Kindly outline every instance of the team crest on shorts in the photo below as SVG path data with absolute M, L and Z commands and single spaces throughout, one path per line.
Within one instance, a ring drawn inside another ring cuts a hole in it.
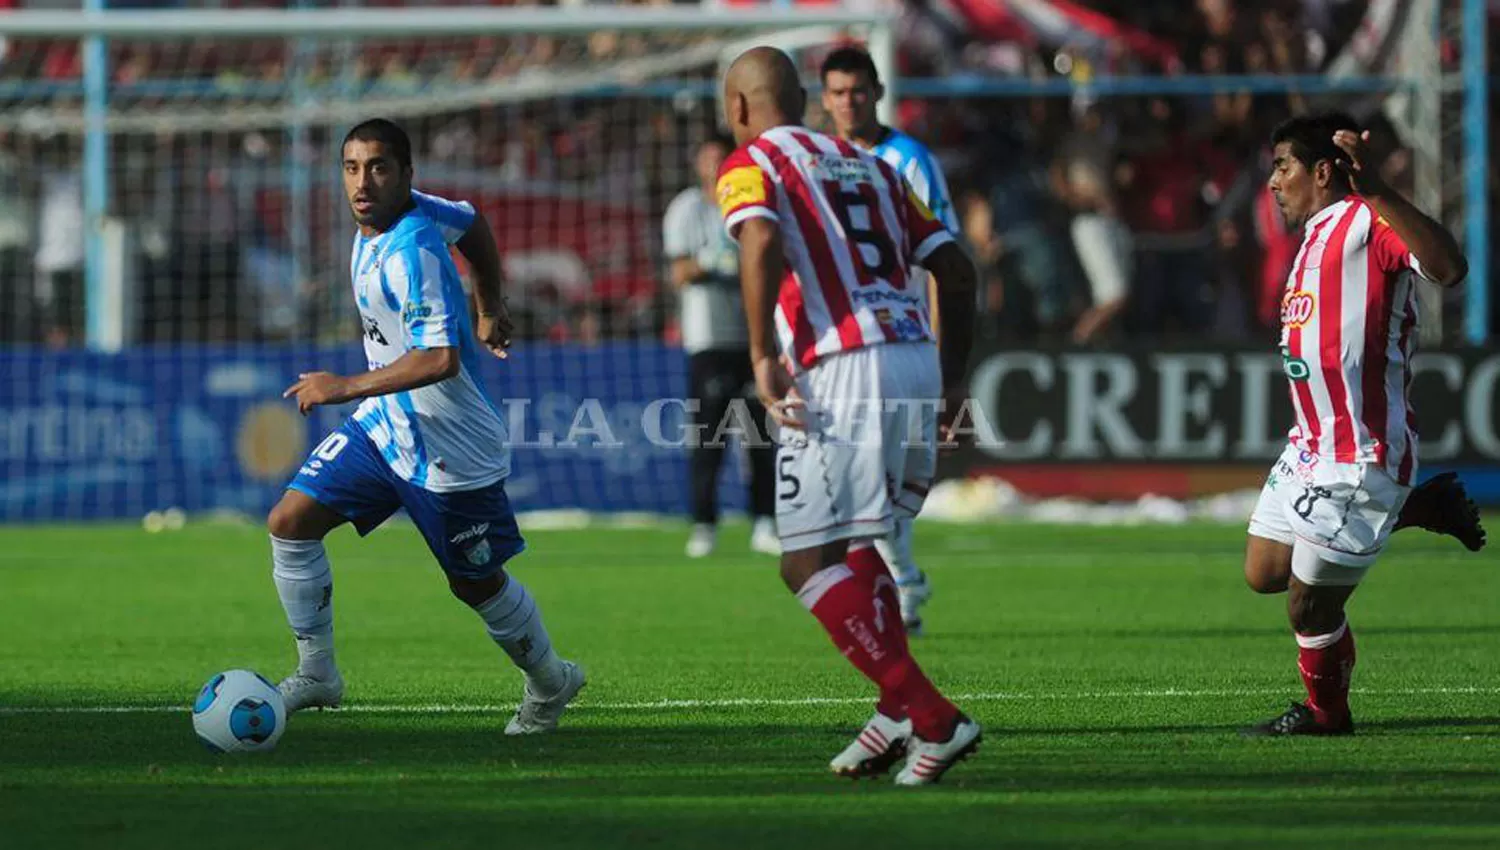
M 484 566 L 491 560 L 492 550 L 489 540 L 485 539 L 466 550 L 465 555 L 467 561 L 474 566 Z

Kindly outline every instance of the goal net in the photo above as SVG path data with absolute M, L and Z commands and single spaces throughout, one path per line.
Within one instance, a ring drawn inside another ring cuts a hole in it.
M 669 200 L 695 183 L 694 149 L 718 129 L 717 79 L 727 59 L 755 43 L 781 45 L 812 68 L 826 47 L 850 40 L 883 42 L 883 17 L 844 9 L 716 11 L 585 7 L 558 9 L 435 8 L 61 13 L 11 12 L 0 19 L 0 343 L 8 370 L 0 429 L 0 518 L 134 516 L 161 509 L 261 511 L 343 409 L 301 421 L 278 395 L 300 370 L 362 370 L 347 264 L 352 227 L 337 168 L 338 142 L 351 124 L 376 115 L 400 122 L 413 140 L 417 189 L 473 202 L 494 229 L 505 260 L 511 309 L 518 324 L 516 357 L 489 376 L 495 396 L 519 401 L 524 427 L 513 498 L 529 506 L 679 511 L 686 500 L 681 448 L 652 446 L 641 438 L 641 405 L 685 393 L 685 365 L 676 341 L 676 298 L 663 272 L 661 219 Z

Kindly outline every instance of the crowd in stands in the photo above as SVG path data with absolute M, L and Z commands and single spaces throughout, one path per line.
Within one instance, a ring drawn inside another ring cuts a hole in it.
M 1263 188 L 1269 132 L 1277 121 L 1325 103 L 1297 93 L 1225 92 L 1166 96 L 974 96 L 902 99 L 898 123 L 933 148 L 947 171 L 965 238 L 985 274 L 980 303 L 984 334 L 1015 341 L 1090 345 L 1180 337 L 1263 341 L 1274 327 L 1282 282 L 1299 236 L 1286 230 Z M 400 118 L 417 141 L 419 180 L 457 195 L 479 193 L 520 278 L 516 302 L 526 337 L 583 341 L 624 336 L 673 338 L 676 297 L 661 272 L 659 222 L 668 200 L 692 182 L 691 151 L 714 128 L 717 106 L 705 94 L 598 95 L 582 90 L 572 97 L 465 104 Z M 338 338 L 347 328 L 347 221 L 328 159 L 339 128 L 312 126 L 297 144 L 281 125 L 268 129 L 129 131 L 115 134 L 111 213 L 130 222 L 145 303 L 142 339 Z M 1085 82 L 1118 75 L 1316 74 L 1354 35 L 1368 3 L 1354 0 L 1071 0 L 1119 25 L 1119 38 L 1106 44 L 986 35 L 973 25 L 982 0 L 905 0 L 900 57 L 902 75 L 937 78 L 958 74 Z M 585 37 L 465 38 L 321 43 L 299 58 L 286 40 L 120 43 L 111 48 L 116 106 L 138 114 L 177 103 L 191 85 L 199 102 L 227 112 L 283 101 L 295 61 L 299 84 L 318 90 L 414 97 L 506 87 L 538 68 L 598 70 L 691 46 L 697 35 L 599 33 Z M 0 302 L 28 307 L 0 312 L 0 341 L 77 342 L 81 320 L 81 147 L 76 135 L 31 133 L 0 124 L 0 248 Z M 14 41 L 0 55 L 0 84 L 78 81 L 81 71 L 76 42 Z M 540 245 L 583 254 L 585 280 L 530 250 Z M 296 5 L 286 2 L 131 0 L 134 7 Z M 12 94 L 7 111 L 75 104 L 65 88 L 42 99 Z M 1385 167 L 1396 185 L 1409 188 L 1410 155 L 1388 147 Z M 315 175 L 308 197 L 288 197 L 288 175 L 298 166 Z M 309 256 L 296 263 L 293 221 L 309 226 Z M 566 212 L 538 220 L 537 197 L 566 199 Z M 675 75 L 711 82 L 712 65 Z M 524 216 L 504 196 L 529 197 Z M 824 124 L 813 99 L 808 124 Z M 811 75 L 821 54 L 804 55 Z

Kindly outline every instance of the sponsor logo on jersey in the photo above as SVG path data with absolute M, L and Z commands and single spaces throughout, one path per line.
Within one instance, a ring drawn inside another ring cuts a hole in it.
M 420 304 L 413 302 L 409 302 L 404 307 L 401 316 L 403 324 L 409 323 L 417 319 L 424 319 L 432 316 L 434 311 L 432 306 L 427 304 Z
M 877 308 L 873 311 L 879 325 L 888 330 L 897 341 L 916 341 L 920 340 L 925 336 L 920 322 L 906 315 L 895 315 L 887 308 Z
M 718 203 L 722 213 L 726 215 L 738 208 L 745 205 L 765 203 L 767 199 L 764 174 L 758 167 L 742 166 L 731 169 L 721 176 L 717 184 Z
M 1305 360 L 1292 356 L 1287 348 L 1283 347 L 1282 356 L 1284 372 L 1291 381 L 1306 381 L 1310 376 L 1311 370 Z
M 364 334 L 366 338 L 381 345 L 387 345 L 389 344 L 386 338 L 383 334 L 378 323 L 372 318 L 368 316 L 363 316 Z
M 876 287 L 871 287 L 852 291 L 848 294 L 855 301 L 871 305 L 878 304 L 894 303 L 914 307 L 919 306 L 924 299 L 918 295 L 897 292 L 887 289 Z
M 864 159 L 845 157 L 841 155 L 807 153 L 800 156 L 801 163 L 809 174 L 819 180 L 843 183 L 875 183 L 875 171 Z
M 1302 328 L 1310 322 L 1315 312 L 1316 306 L 1316 294 L 1306 290 L 1296 290 L 1286 293 L 1283 299 L 1281 310 L 1281 321 L 1284 328 Z

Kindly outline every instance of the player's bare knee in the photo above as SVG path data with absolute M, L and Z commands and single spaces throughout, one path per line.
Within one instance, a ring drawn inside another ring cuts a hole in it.
M 1245 552 L 1244 575 L 1248 586 L 1257 593 L 1274 594 L 1286 591 L 1292 575 L 1292 547 L 1285 544 L 1252 534 L 1249 538 Z
M 283 497 L 272 509 L 267 519 L 267 529 L 272 536 L 285 540 L 296 540 L 307 539 L 305 514 L 293 500 Z
M 812 576 L 822 569 L 820 549 L 814 548 L 782 553 L 780 573 L 785 584 L 792 593 L 798 593 Z
M 1283 571 L 1279 570 L 1273 565 L 1263 562 L 1247 561 L 1244 567 L 1245 580 L 1250 588 L 1257 593 L 1264 594 L 1278 594 L 1284 592 L 1288 589 L 1290 577 L 1290 568 Z
M 450 575 L 448 580 L 451 593 L 458 599 L 471 607 L 477 607 L 494 598 L 503 588 L 506 580 L 506 575 L 503 570 L 491 576 L 476 579 Z
M 1302 635 L 1318 635 L 1333 632 L 1345 621 L 1344 604 L 1348 596 L 1349 588 L 1312 586 L 1292 581 L 1288 598 L 1288 615 L 1290 624 L 1295 632 Z

